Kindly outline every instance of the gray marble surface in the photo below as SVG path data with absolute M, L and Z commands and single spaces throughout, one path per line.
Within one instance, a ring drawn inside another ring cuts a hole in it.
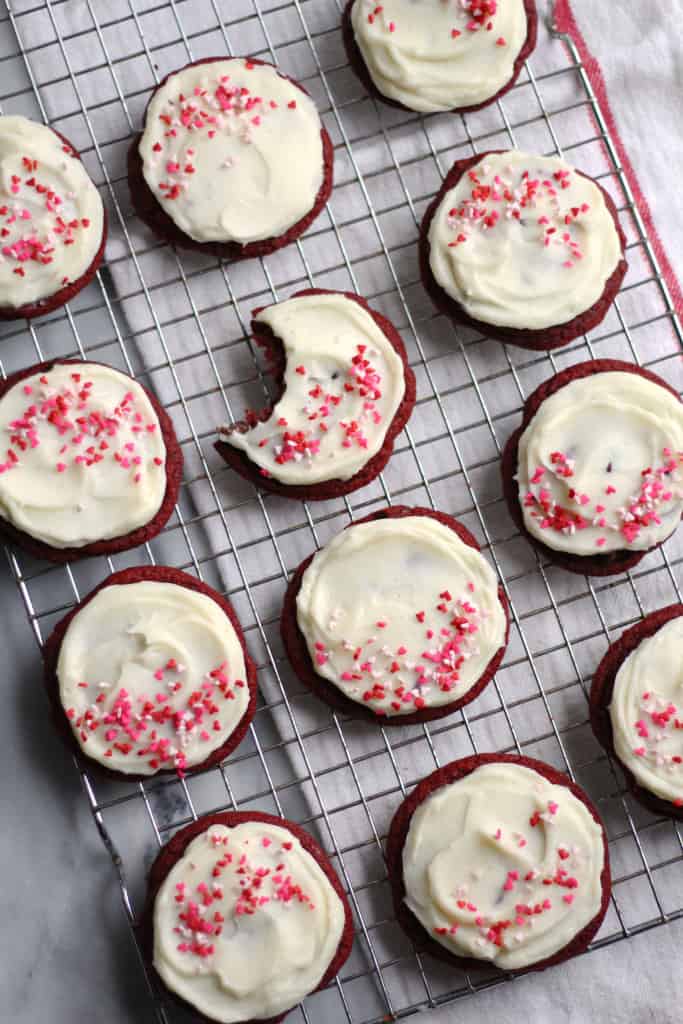
M 135 949 L 127 927 L 114 872 L 89 813 L 75 767 L 48 723 L 37 648 L 8 568 L 0 565 L 0 631 L 5 640 L 4 704 L 0 724 L 2 828 L 0 832 L 0 943 L 4 953 L 1 1020 L 13 1024 L 101 1024 L 146 1024 L 153 1019 Z M 419 1018 L 420 1024 L 466 1023 L 490 1019 L 497 1023 L 580 1024 L 593 1019 L 603 1024 L 632 1024 L 652 1020 L 659 1024 L 678 1024 L 683 1000 L 683 976 L 673 968 L 683 939 L 683 922 L 678 922 L 589 955 L 542 976 L 529 977 Z

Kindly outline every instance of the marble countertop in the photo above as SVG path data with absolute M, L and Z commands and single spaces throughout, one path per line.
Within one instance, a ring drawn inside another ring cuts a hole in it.
M 39 654 L 8 567 L 0 569 L 0 628 L 5 639 L 4 713 L 0 719 L 0 748 L 3 752 L 0 797 L 4 824 L 0 833 L 0 912 L 5 963 L 1 1019 L 14 1024 L 74 1024 L 151 1024 L 153 1018 L 142 973 L 124 913 L 114 870 L 95 828 L 73 763 L 47 720 L 47 703 L 41 686 Z M 584 1024 L 593 1017 L 602 1024 L 630 1024 L 651 1019 L 660 1024 L 678 1024 L 683 996 L 683 976 L 672 969 L 673 953 L 683 942 L 683 920 L 585 956 L 543 975 L 527 977 L 414 1019 L 421 1024 L 473 1024 L 487 1018 L 499 1024 L 549 1024 Z

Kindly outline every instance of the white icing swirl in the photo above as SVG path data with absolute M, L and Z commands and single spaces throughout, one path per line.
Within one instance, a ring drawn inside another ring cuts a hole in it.
M 414 812 L 403 851 L 403 873 L 406 892 L 405 902 L 432 938 L 456 955 L 491 961 L 503 969 L 520 969 L 542 961 L 565 947 L 599 912 L 602 897 L 601 876 L 604 864 L 603 832 L 586 807 L 565 786 L 553 785 L 534 770 L 510 762 L 480 765 L 472 773 L 431 793 Z
M 288 829 L 267 823 L 249 822 L 230 828 L 215 824 L 194 839 L 162 883 L 154 904 L 154 966 L 168 987 L 208 1017 L 223 1024 L 266 1018 L 287 1012 L 318 986 L 336 953 L 345 926 L 344 905 L 314 857 Z
M 46 372 L 34 374 L 13 385 L 0 400 L 0 434 L 8 445 L 5 459 L 0 462 L 0 514 L 16 528 L 55 548 L 80 547 L 96 541 L 122 536 L 148 523 L 160 509 L 166 491 L 165 447 L 158 419 L 145 390 L 129 376 L 99 363 L 56 364 Z
M 526 40 L 528 28 L 523 0 L 466 0 L 452 3 L 436 0 L 385 0 L 380 5 L 373 0 L 356 0 L 351 15 L 355 38 L 373 82 L 383 95 L 417 112 L 436 112 L 477 105 L 492 99 L 512 78 L 515 63 Z
M 270 65 L 254 64 L 242 57 L 186 67 L 170 76 L 151 98 L 139 147 L 145 181 L 167 214 L 184 233 L 199 242 L 235 242 L 241 244 L 277 237 L 290 229 L 312 209 L 324 178 L 320 117 L 311 98 Z
M 406 518 L 377 520 L 348 527 L 317 553 L 304 573 L 297 599 L 297 620 L 317 672 L 351 699 L 382 715 L 395 716 L 452 703 L 462 697 L 477 682 L 505 639 L 506 618 L 498 596 L 497 578 L 483 556 L 444 525 L 430 517 L 417 514 Z
M 598 186 L 558 158 L 509 151 L 485 156 L 446 193 L 436 210 L 429 229 L 430 267 L 438 285 L 474 319 L 502 327 L 539 330 L 567 323 L 596 304 L 623 254 L 615 223 Z
M 620 761 L 628 767 L 640 785 L 654 794 L 683 807 L 683 665 L 680 660 L 683 649 L 683 617 L 679 616 L 666 623 L 652 635 L 641 640 L 637 647 L 626 657 L 616 675 L 609 712 L 612 726 L 615 751 Z
M 50 128 L 19 116 L 0 116 L 0 307 L 16 308 L 47 299 L 69 283 L 78 280 L 90 267 L 101 245 L 104 226 L 103 201 L 79 158 Z
M 72 620 L 61 644 L 57 668 L 60 699 L 80 746 L 87 755 L 112 770 L 128 774 L 154 775 L 159 769 L 176 769 L 181 776 L 185 769 L 201 763 L 232 734 L 246 712 L 250 699 L 242 647 L 229 619 L 212 598 L 177 584 L 148 580 L 104 587 Z
M 286 359 L 284 391 L 267 420 L 258 423 L 245 433 L 228 426 L 219 427 L 221 439 L 244 451 L 263 473 L 285 484 L 313 484 L 332 479 L 350 479 L 382 448 L 387 430 L 405 394 L 403 362 L 366 309 L 340 293 L 297 297 L 266 308 L 255 319 L 270 328 L 282 343 Z
M 592 555 L 627 549 L 646 550 L 669 537 L 678 526 L 683 508 L 681 465 L 683 458 L 683 405 L 667 389 L 634 373 L 610 370 L 572 381 L 544 400 L 519 440 L 517 478 L 526 530 L 551 549 L 579 555 Z

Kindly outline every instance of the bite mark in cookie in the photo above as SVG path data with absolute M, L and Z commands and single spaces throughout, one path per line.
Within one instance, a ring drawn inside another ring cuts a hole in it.
M 396 436 L 406 423 L 415 402 L 415 381 L 402 340 L 393 325 L 354 294 L 313 289 L 295 294 L 291 299 L 255 312 L 252 324 L 256 339 L 266 350 L 279 395 L 273 405 L 259 413 L 249 413 L 244 421 L 220 427 L 216 449 L 232 467 L 267 490 L 290 497 L 319 500 L 347 494 L 373 480 L 390 458 Z

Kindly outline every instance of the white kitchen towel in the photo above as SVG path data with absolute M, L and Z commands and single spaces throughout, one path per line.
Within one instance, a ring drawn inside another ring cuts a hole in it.
M 683 194 L 677 177 L 683 170 L 683 132 L 681 128 L 681 103 L 683 96 L 683 0 L 666 0 L 662 3 L 624 1 L 613 3 L 596 3 L 592 0 L 557 0 L 553 17 L 557 28 L 570 34 L 578 48 L 635 198 L 680 315 L 682 306 L 680 280 L 683 273 Z

